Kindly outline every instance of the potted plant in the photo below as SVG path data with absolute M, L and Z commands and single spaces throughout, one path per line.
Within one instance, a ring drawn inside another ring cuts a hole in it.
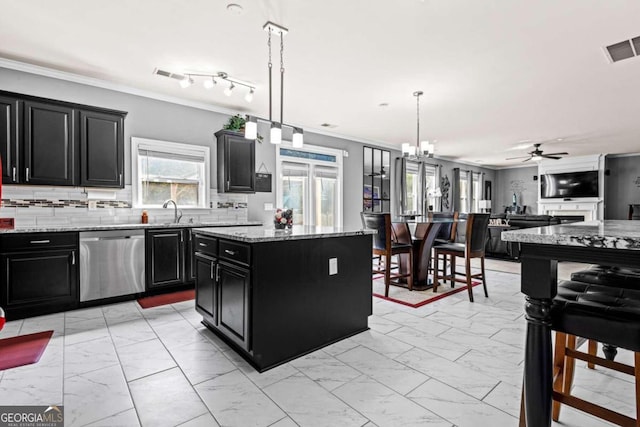
M 228 121 L 223 127 L 225 130 L 229 130 L 233 131 L 240 132 L 244 131 L 245 127 L 246 119 L 237 113 L 236 115 L 230 117 Z

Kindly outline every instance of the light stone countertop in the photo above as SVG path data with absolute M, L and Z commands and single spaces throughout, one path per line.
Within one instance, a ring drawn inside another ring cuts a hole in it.
M 78 224 L 31 226 L 19 226 L 12 229 L 0 229 L 0 234 L 25 233 L 58 232 L 71 232 L 119 230 L 129 229 L 166 228 L 184 228 L 207 227 L 225 227 L 248 226 L 261 226 L 263 222 L 257 221 L 217 221 L 219 222 L 171 223 L 128 224 Z
M 277 230 L 272 226 L 264 226 L 260 227 L 239 227 L 217 228 L 194 228 L 193 232 L 215 237 L 251 243 L 279 241 L 339 237 L 376 234 L 375 230 L 350 229 L 327 227 L 303 226 L 294 226 L 289 230 Z
M 580 222 L 507 231 L 501 232 L 501 238 L 505 241 L 536 244 L 543 244 L 567 246 L 573 246 L 635 250 L 640 250 L 640 221 L 626 220 L 605 220 L 599 221 Z

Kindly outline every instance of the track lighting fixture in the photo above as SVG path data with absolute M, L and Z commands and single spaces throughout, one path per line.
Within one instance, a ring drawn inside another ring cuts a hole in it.
M 225 88 L 224 92 L 227 96 L 231 96 L 233 89 L 237 86 L 245 87 L 248 91 L 245 97 L 246 102 L 251 102 L 256 88 L 251 84 L 231 77 L 225 72 L 206 73 L 198 72 L 190 72 L 182 74 L 170 72 L 156 68 L 153 73 L 159 75 L 166 77 L 175 79 L 179 81 L 181 87 L 186 88 L 194 84 L 194 77 L 202 79 L 203 86 L 207 89 L 211 89 L 217 85 L 218 79 L 229 82 L 229 86 Z

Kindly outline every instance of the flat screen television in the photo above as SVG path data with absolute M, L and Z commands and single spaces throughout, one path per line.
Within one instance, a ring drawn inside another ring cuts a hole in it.
M 541 174 L 541 198 L 572 198 L 595 197 L 599 197 L 598 171 L 586 171 L 582 172 L 577 172 L 550 174 Z

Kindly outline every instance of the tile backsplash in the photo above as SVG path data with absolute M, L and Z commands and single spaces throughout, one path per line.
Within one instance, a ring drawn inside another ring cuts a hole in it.
M 124 189 L 115 190 L 115 200 L 93 200 L 89 201 L 84 187 L 48 187 L 2 185 L 2 206 L 0 210 L 0 218 L 15 218 L 15 226 L 82 224 L 117 224 L 140 223 L 143 209 L 133 208 L 131 186 L 127 185 Z M 183 214 L 181 222 L 188 222 L 191 218 L 195 222 L 226 221 L 246 221 L 248 216 L 247 208 L 248 195 L 219 193 L 213 188 L 210 192 L 210 209 L 180 209 Z M 173 208 L 168 209 L 147 209 L 150 223 L 165 223 L 173 220 Z

